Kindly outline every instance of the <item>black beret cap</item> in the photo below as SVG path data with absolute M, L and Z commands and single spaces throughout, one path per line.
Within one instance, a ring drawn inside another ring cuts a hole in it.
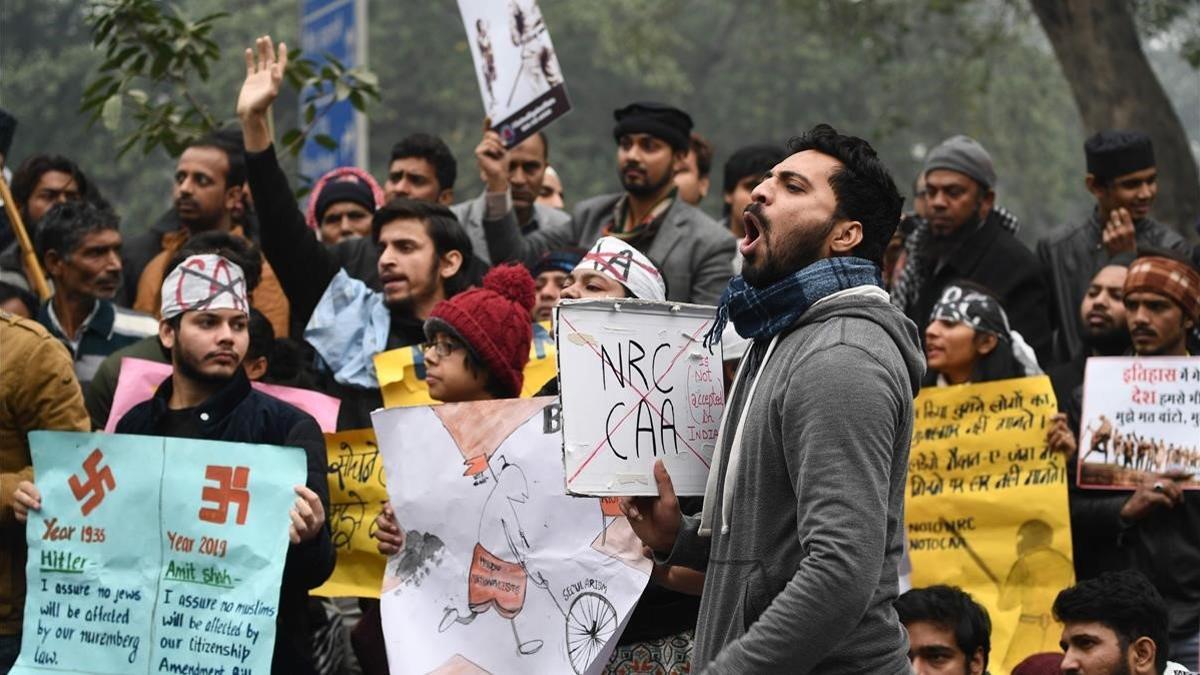
M 1115 130 L 1103 130 L 1088 138 L 1084 145 L 1086 156 L 1087 171 L 1099 180 L 1104 181 L 1155 166 L 1155 161 L 1152 143 L 1149 136 L 1139 131 Z
M 621 136 L 632 133 L 645 133 L 666 141 L 675 151 L 686 151 L 689 147 L 693 122 L 690 116 L 680 109 L 664 104 L 652 102 L 635 102 L 613 112 L 617 123 L 614 129 L 614 139 L 619 141 Z

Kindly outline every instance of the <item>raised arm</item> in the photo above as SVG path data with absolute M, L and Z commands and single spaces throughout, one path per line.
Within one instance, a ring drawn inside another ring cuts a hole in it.
M 532 266 L 548 251 L 576 245 L 576 238 L 571 221 L 543 224 L 535 231 L 525 234 L 521 230 L 512 201 L 509 177 L 509 156 L 499 134 L 495 130 L 485 129 L 482 139 L 475 152 L 479 168 L 486 181 L 486 198 L 482 224 L 490 258 L 492 264 L 513 261 Z
M 270 38 L 263 36 L 256 41 L 257 55 L 249 48 L 245 54 L 247 74 L 238 98 L 237 111 L 245 138 L 247 178 L 259 217 L 262 251 L 273 269 L 290 303 L 293 316 L 300 324 L 305 324 L 339 268 L 336 257 L 319 242 L 308 228 L 285 175 L 279 165 L 272 142 L 269 123 L 270 107 L 277 96 L 287 60 L 287 47 L 281 43 L 277 55 Z

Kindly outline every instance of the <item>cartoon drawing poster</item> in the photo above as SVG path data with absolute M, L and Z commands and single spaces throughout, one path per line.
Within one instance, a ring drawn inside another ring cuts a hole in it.
M 1176 474 L 1192 476 L 1178 481 L 1184 489 L 1200 489 L 1200 357 L 1094 357 L 1088 359 L 1086 366 L 1082 418 L 1078 448 L 1079 462 L 1078 484 L 1084 488 L 1135 489 L 1146 475 Z
M 537 0 L 459 0 L 459 5 L 486 113 L 507 147 L 515 145 L 568 112 L 571 108 L 557 56 Z
M 1074 583 L 1071 534 L 1067 492 L 1067 458 L 1046 448 L 1047 419 L 1056 412 L 1056 401 L 1048 377 L 1040 376 L 973 384 L 923 389 L 914 404 L 914 426 L 905 503 L 906 539 L 913 588 L 943 583 L 960 587 L 986 608 L 992 621 L 990 672 L 1005 675 L 1027 655 L 1057 650 L 1062 626 L 1054 621 L 1051 606 L 1058 592 Z
M 391 672 L 482 673 L 534 672 L 583 673 L 606 658 L 649 578 L 650 564 L 624 518 L 606 514 L 599 499 L 569 497 L 563 494 L 559 411 L 556 399 L 545 397 L 379 410 L 372 417 L 386 469 L 388 492 L 405 536 L 404 550 L 387 561 L 380 602 Z
M 294 485 L 305 483 L 305 455 L 300 449 L 185 439 L 67 432 L 32 432 L 29 436 L 37 484 L 43 496 L 42 509 L 29 515 L 28 534 L 27 590 L 21 652 L 12 674 L 81 673 L 120 674 L 194 671 L 236 673 L 269 672 L 274 644 L 276 616 Z

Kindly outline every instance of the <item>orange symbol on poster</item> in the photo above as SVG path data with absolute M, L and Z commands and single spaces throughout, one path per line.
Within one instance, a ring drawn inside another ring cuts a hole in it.
M 83 501 L 81 508 L 82 515 L 86 516 L 102 502 L 107 492 L 115 489 L 115 480 L 110 467 L 97 468 L 103 459 L 103 454 L 99 448 L 93 450 L 85 460 L 82 466 L 86 480 L 81 481 L 78 476 L 69 476 L 68 485 L 77 501 Z
M 236 467 L 210 465 L 206 468 L 205 479 L 217 483 L 217 487 L 207 486 L 203 488 L 201 497 L 204 502 L 214 504 L 214 507 L 202 507 L 199 512 L 200 520 L 216 524 L 226 524 L 230 503 L 237 506 L 236 524 L 244 525 L 247 515 L 250 498 L 248 487 L 249 467 L 240 466 Z
M 602 497 L 600 500 L 602 515 L 606 517 L 621 517 L 623 514 L 620 508 L 620 497 Z

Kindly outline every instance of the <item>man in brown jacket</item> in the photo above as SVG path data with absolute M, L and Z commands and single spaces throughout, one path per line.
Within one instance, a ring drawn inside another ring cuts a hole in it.
M 89 431 L 90 424 L 71 358 L 63 345 L 38 323 L 0 311 L 0 672 L 7 672 L 16 659 L 20 648 L 25 589 L 25 527 L 16 522 L 13 509 L 13 496 L 19 482 L 32 479 L 33 474 L 27 436 L 28 431 L 43 429 Z
M 173 199 L 176 212 L 183 227 L 177 231 L 163 235 L 160 252 L 148 262 L 137 281 L 137 292 L 133 308 L 156 316 L 161 303 L 161 289 L 167 264 L 178 252 L 188 237 L 196 233 L 217 230 L 244 237 L 243 229 L 236 221 L 235 214 L 242 205 L 246 172 L 242 148 L 234 146 L 225 139 L 214 135 L 197 141 L 187 148 L 179 158 L 174 176 Z M 270 265 L 264 259 L 260 284 L 251 297 L 251 304 L 268 318 L 277 336 L 286 337 L 289 333 L 289 303 Z

